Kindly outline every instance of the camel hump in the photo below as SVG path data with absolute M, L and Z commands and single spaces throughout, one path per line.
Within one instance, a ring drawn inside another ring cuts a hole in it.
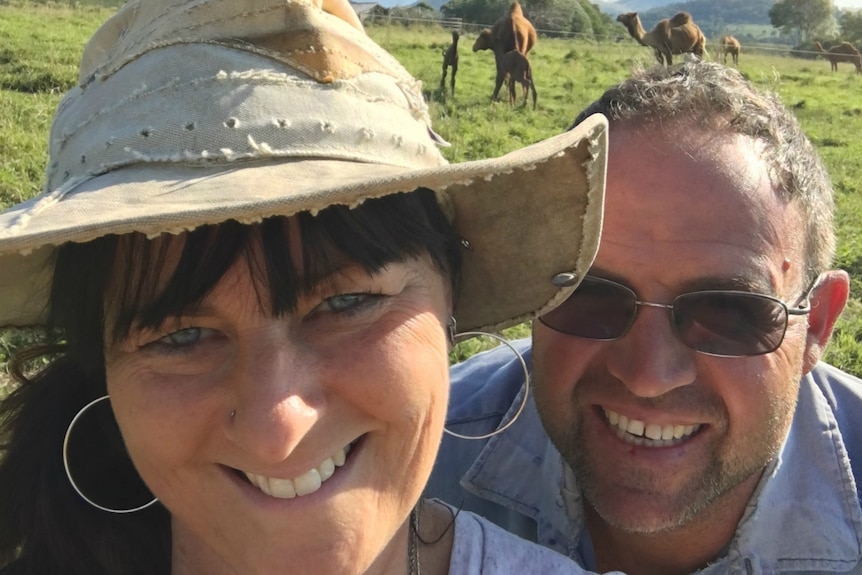
M 687 24 L 693 20 L 689 12 L 679 12 L 673 16 L 670 20 L 671 25 L 675 27 L 680 26 Z
M 653 34 L 660 34 L 662 38 L 668 37 L 671 33 L 671 29 L 676 27 L 667 19 L 661 19 L 656 25 L 653 29 Z
M 523 12 L 519 2 L 515 1 L 510 5 L 509 16 L 523 16 Z

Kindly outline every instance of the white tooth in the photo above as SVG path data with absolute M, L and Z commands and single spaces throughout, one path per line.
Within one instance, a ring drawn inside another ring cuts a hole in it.
M 266 488 L 266 478 L 260 475 L 246 473 L 246 477 L 248 478 L 251 483 L 260 489 Z
M 319 473 L 322 482 L 325 481 L 333 475 L 335 469 L 335 465 L 332 458 L 327 458 L 319 465 L 317 469 Z
M 619 414 L 613 411 L 609 410 L 605 410 L 609 421 L 611 425 L 615 425 L 618 423 L 619 419 Z
M 322 482 L 321 477 L 317 469 L 312 469 L 293 479 L 293 483 L 296 490 L 296 495 L 301 496 L 316 492 L 320 487 Z
M 617 426 L 624 431 L 626 431 L 628 427 L 628 423 L 629 423 L 628 419 L 625 415 L 621 415 L 620 414 L 619 419 Z
M 687 425 L 684 430 L 684 434 L 685 436 L 689 435 L 694 431 L 695 427 L 694 425 Z
M 685 431 L 685 426 L 679 425 L 675 425 L 673 428 L 673 438 L 680 438 L 684 435 Z
M 647 425 L 643 434 L 648 438 L 654 440 L 658 440 L 662 438 L 662 429 L 660 425 L 656 424 Z
M 333 455 L 331 459 L 336 467 L 339 467 L 344 465 L 346 458 L 345 450 L 342 449 Z
M 644 423 L 641 421 L 632 419 L 628 423 L 626 430 L 631 434 L 638 436 L 642 436 L 644 432 Z
M 674 434 L 674 425 L 667 425 L 662 428 L 661 439 L 665 440 L 669 440 L 673 438 Z
M 265 490 L 268 494 L 274 497 L 284 499 L 294 498 L 297 494 L 297 490 L 295 489 L 294 482 L 290 479 L 268 478 L 268 490 Z

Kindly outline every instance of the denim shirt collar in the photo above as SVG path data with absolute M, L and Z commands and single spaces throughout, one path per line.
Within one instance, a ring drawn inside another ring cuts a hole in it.
M 810 377 L 802 378 L 798 402 L 792 426 L 778 456 L 767 468 L 724 556 L 701 572 L 708 573 L 727 572 L 728 562 L 739 565 L 739 573 L 756 573 L 790 571 L 842 572 L 857 565 L 862 557 L 862 511 L 849 459 L 832 409 Z M 462 480 L 462 485 L 479 496 L 526 515 L 537 521 L 537 541 L 584 563 L 584 553 L 577 548 L 584 529 L 583 502 L 572 475 L 566 480 L 566 469 L 560 456 L 546 435 L 531 397 L 518 421 L 504 432 L 490 439 Z M 502 422 L 510 420 L 522 402 L 523 389 L 514 400 Z

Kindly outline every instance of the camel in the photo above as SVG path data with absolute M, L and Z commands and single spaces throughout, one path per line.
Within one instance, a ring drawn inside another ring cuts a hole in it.
M 837 66 L 838 62 L 849 62 L 855 65 L 857 74 L 862 74 L 862 55 L 859 50 L 854 47 L 850 42 L 845 41 L 835 46 L 830 47 L 828 51 L 824 50 L 820 42 L 815 42 L 816 49 L 829 61 L 833 72 L 837 72 Z
M 503 55 L 501 62 L 508 83 L 509 99 L 510 105 L 514 107 L 516 100 L 516 83 L 520 83 L 523 88 L 524 101 L 522 105 L 526 106 L 528 98 L 528 90 L 532 92 L 533 109 L 536 110 L 537 93 L 532 75 L 531 66 L 527 57 L 516 50 L 511 50 Z
M 644 31 L 637 12 L 622 13 L 617 17 L 617 21 L 622 23 L 633 38 L 641 44 L 652 48 L 659 64 L 672 65 L 672 55 L 691 52 L 700 57 L 704 57 L 706 40 L 705 36 L 686 11 L 678 13 L 670 19 L 663 19 L 648 33 Z
M 514 49 L 526 57 L 537 41 L 537 35 L 534 27 L 524 15 L 519 3 L 515 0 L 510 6 L 509 12 L 498 20 L 491 29 L 485 29 L 481 31 L 472 48 L 473 52 L 489 49 L 493 51 L 495 59 L 496 71 L 495 87 L 491 99 L 496 100 L 505 77 L 501 62 L 503 55 Z
M 451 67 L 451 77 L 450 81 L 451 89 L 451 93 L 454 98 L 455 90 L 455 80 L 458 68 L 459 59 L 458 44 L 460 34 L 457 30 L 452 30 L 452 42 L 444 53 L 442 68 L 442 75 L 440 83 L 440 91 L 444 90 L 445 82 L 448 68 Z
M 739 41 L 731 35 L 725 35 L 720 40 L 719 45 L 720 51 L 723 56 L 723 61 L 726 65 L 728 54 L 731 54 L 733 65 L 738 65 L 738 58 L 741 46 Z

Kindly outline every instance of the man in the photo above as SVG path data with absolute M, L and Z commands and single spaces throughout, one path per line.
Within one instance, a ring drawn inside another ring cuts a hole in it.
M 741 573 L 862 573 L 862 512 L 857 484 L 862 468 L 862 382 L 819 361 L 849 294 L 848 274 L 831 268 L 834 251 L 831 185 L 822 163 L 790 113 L 771 95 L 758 92 L 735 71 L 712 63 L 688 62 L 680 67 L 644 70 L 606 93 L 575 120 L 600 111 L 611 119 L 606 201 L 601 246 L 589 275 L 563 305 L 534 322 L 532 342 L 519 342 L 531 364 L 535 393 L 516 423 L 485 442 L 446 437 L 428 493 L 483 514 L 505 527 L 560 551 L 593 571 L 620 570 L 630 574 Z M 523 369 L 505 346 L 474 357 L 454 369 L 448 428 L 465 436 L 483 435 L 507 423 L 521 405 Z

